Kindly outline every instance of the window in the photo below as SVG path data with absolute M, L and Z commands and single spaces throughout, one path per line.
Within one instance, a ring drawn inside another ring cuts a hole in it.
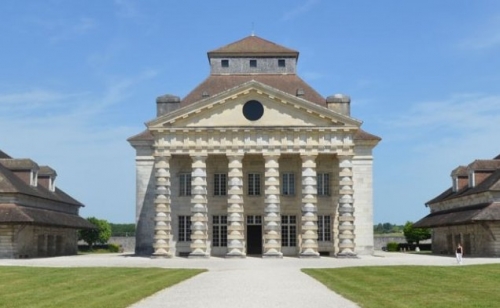
M 190 231 L 191 223 L 190 216 L 179 216 L 178 219 L 179 219 L 178 230 L 178 241 L 181 242 L 190 241 Z
M 256 68 L 257 66 L 257 60 L 250 60 L 250 67 L 252 67 Z
M 214 174 L 214 196 L 223 196 L 227 195 L 227 175 L 225 174 Z
M 252 196 L 256 196 L 260 195 L 260 174 L 251 173 L 249 174 L 248 175 L 248 195 Z
M 281 233 L 282 247 L 295 247 L 296 245 L 296 216 L 281 215 Z
M 247 218 L 247 225 L 261 225 L 262 223 L 262 216 L 258 215 L 248 215 Z
M 283 173 L 282 176 L 282 184 L 281 182 L 282 190 L 282 195 L 294 195 L 295 193 L 295 185 L 294 174 L 292 173 Z
M 285 60 L 283 59 L 278 59 L 278 67 L 285 67 Z
M 318 218 L 318 241 L 331 241 L 331 216 L 325 216 L 319 215 Z
M 229 60 L 225 59 L 223 60 L 221 60 L 221 67 L 229 67 Z
M 318 173 L 317 176 L 317 195 L 320 196 L 330 196 L 330 175 L 327 173 Z
M 179 180 L 180 184 L 179 191 L 180 196 L 191 196 L 191 174 L 187 173 L 184 173 L 179 175 Z
M 227 247 L 227 216 L 222 216 L 224 215 L 218 216 L 215 215 L 211 218 L 213 218 L 212 231 L 213 231 L 212 240 L 212 246 L 215 247 Z

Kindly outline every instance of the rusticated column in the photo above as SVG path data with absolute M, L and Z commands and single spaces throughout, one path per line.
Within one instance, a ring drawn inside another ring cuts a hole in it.
M 156 215 L 155 216 L 155 234 L 154 238 L 155 242 L 153 246 L 154 250 L 153 256 L 158 257 L 172 257 L 170 249 L 171 228 L 170 189 L 170 170 L 169 166 L 170 156 L 163 153 L 157 153 L 155 159 L 155 184 L 156 182 L 155 198 L 154 202 Z
M 206 160 L 207 156 L 199 154 L 192 156 L 192 188 L 191 211 L 191 252 L 189 257 L 209 257 L 207 242 L 208 237 L 207 233 L 208 229 L 207 220 L 208 222 L 207 211 L 207 189 Z
M 281 224 L 280 219 L 280 203 L 279 196 L 280 192 L 279 187 L 279 162 L 278 164 L 279 155 L 275 154 L 264 154 L 265 162 L 265 213 L 264 222 L 265 224 L 264 228 L 265 232 L 264 239 L 264 250 L 263 257 L 275 257 L 282 258 L 281 245 L 281 232 L 280 228 Z
M 228 252 L 226 257 L 246 257 L 244 238 L 244 217 L 243 194 L 243 168 L 242 164 L 243 154 L 228 154 L 229 166 L 229 171 L 228 175 L 229 179 L 228 202 Z
M 313 154 L 301 154 L 302 162 L 302 243 L 300 249 L 301 250 L 300 257 L 319 257 L 318 247 L 317 205 L 317 189 L 316 168 L 316 164 L 315 160 L 317 155 Z
M 353 183 L 352 162 L 352 156 L 346 155 L 341 155 L 338 157 L 340 170 L 339 177 L 340 182 L 339 183 L 340 188 L 339 195 L 339 250 L 338 257 L 355 257 L 355 232 L 354 234 L 355 227 L 354 223 L 355 219 L 354 214 Z

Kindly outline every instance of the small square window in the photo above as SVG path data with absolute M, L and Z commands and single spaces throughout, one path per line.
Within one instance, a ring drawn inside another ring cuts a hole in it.
M 285 60 L 283 59 L 278 59 L 278 67 L 285 67 Z
M 226 60 L 221 60 L 221 66 L 224 67 L 229 67 L 229 60 L 225 59 Z
M 250 60 L 250 67 L 257 67 L 257 60 Z

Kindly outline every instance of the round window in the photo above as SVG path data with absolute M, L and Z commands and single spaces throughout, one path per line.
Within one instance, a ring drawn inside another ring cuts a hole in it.
M 264 113 L 264 109 L 262 104 L 258 101 L 254 100 L 249 100 L 251 101 L 246 102 L 243 107 L 243 114 L 245 118 L 251 121 L 255 121 L 260 119 Z

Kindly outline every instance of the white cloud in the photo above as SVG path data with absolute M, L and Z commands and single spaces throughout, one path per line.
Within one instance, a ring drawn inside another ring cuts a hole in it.
M 307 0 L 306 2 L 299 6 L 295 8 L 284 13 L 281 20 L 286 21 L 293 20 L 301 15 L 306 13 L 311 10 L 314 6 L 315 5 L 321 1 L 318 0 Z
M 127 101 L 137 85 L 155 76 L 157 72 L 149 70 L 132 77 L 110 79 L 108 87 L 101 93 L 67 93 L 51 89 L 42 89 L 30 90 L 23 93 L 0 93 L 0 149 L 14 157 L 29 157 L 42 165 L 51 165 L 58 173 L 57 185 L 87 206 L 82 211 L 82 216 L 96 216 L 114 222 L 133 222 L 134 217 L 135 187 L 134 151 L 125 140 L 144 129 L 143 123 L 124 124 L 111 120 L 109 115 Z

